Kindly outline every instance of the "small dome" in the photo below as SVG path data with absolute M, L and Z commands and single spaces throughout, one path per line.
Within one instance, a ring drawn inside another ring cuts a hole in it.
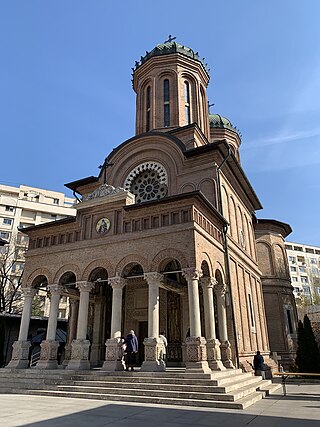
M 210 114 L 209 116 L 209 120 L 210 128 L 222 128 L 229 129 L 236 132 L 241 138 L 241 136 L 239 130 L 234 126 L 233 125 L 230 120 L 218 114 Z
M 203 60 L 199 56 L 198 52 L 195 53 L 192 49 L 186 46 L 180 44 L 174 41 L 168 41 L 164 43 L 159 44 L 149 52 L 146 52 L 145 56 L 141 57 L 139 63 L 137 60 L 135 69 L 136 69 L 145 62 L 152 57 L 166 55 L 175 53 L 179 53 L 183 55 L 191 58 L 201 63 L 205 70 L 208 75 L 210 70 L 208 70 L 206 65 Z

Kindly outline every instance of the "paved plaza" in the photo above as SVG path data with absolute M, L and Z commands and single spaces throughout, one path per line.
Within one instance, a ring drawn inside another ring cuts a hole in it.
M 245 410 L 233 410 L 184 407 L 125 403 L 67 398 L 2 394 L 0 398 L 0 425 L 4 427 L 32 426 L 37 427 L 54 427 L 59 426 L 68 427 L 121 426 L 128 425 L 132 427 L 160 426 L 165 427 L 199 426 L 222 427 L 239 427 L 243 426 L 258 427 L 270 426 L 275 427 L 320 427 L 320 384 L 287 385 L 287 396 L 282 396 L 281 391 L 268 397 Z

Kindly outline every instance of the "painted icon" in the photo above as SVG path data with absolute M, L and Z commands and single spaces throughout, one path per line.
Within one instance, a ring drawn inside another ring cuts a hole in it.
M 110 228 L 111 223 L 109 219 L 105 217 L 99 220 L 96 225 L 96 231 L 101 234 L 106 233 Z

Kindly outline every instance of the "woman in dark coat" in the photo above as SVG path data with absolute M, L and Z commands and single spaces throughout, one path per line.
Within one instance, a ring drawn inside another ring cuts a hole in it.
M 126 371 L 128 371 L 131 367 L 131 371 L 135 371 L 133 366 L 135 363 L 135 356 L 138 351 L 138 340 L 133 330 L 131 330 L 127 336 L 124 341 L 124 343 L 126 346 Z

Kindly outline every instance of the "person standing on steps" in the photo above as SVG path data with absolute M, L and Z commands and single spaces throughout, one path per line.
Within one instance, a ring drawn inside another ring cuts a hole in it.
M 136 354 L 138 351 L 138 340 L 133 330 L 130 330 L 129 334 L 127 336 L 124 341 L 124 343 L 126 346 L 126 361 L 125 359 L 126 367 L 126 371 L 129 371 L 129 367 L 133 372 L 134 370 L 134 364 L 136 363 L 135 358 L 136 358 Z
M 167 339 L 165 335 L 165 332 L 161 332 L 159 336 L 159 337 L 163 342 L 162 358 L 165 365 L 167 364 L 167 349 L 168 343 Z

